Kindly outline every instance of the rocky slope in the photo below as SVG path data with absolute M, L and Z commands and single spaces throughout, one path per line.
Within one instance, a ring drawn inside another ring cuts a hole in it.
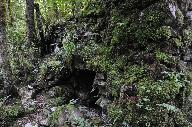
M 126 127 L 130 126 L 137 127 L 191 127 L 191 84 L 192 76 L 191 71 L 192 53 L 191 44 L 192 38 L 191 34 L 192 12 L 192 1 L 188 0 L 145 0 L 141 1 L 137 0 L 107 0 L 105 1 L 95 0 L 85 9 L 90 13 L 84 12 L 64 22 L 59 23 L 63 25 L 54 24 L 52 25 L 64 27 L 65 31 L 62 43 L 62 48 L 48 56 L 42 61 L 37 69 L 37 74 L 36 81 L 24 87 L 18 87 L 19 91 L 20 101 L 4 97 L 2 105 L 13 108 L 6 108 L 0 111 L 5 111 L 3 116 L 0 117 L 1 123 L 11 120 L 15 120 L 14 126 L 22 126 L 31 127 L 34 122 L 34 126 L 98 126 L 113 126 L 117 127 L 122 126 Z M 13 105 L 14 101 L 18 102 Z

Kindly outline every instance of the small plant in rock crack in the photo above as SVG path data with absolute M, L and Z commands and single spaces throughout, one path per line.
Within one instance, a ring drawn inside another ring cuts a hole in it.
M 56 108 L 56 109 L 49 117 L 50 126 L 53 127 L 57 125 L 58 121 L 59 118 L 63 110 L 63 106 L 60 106 Z
M 8 106 L 4 106 L 0 107 L 0 115 L 1 113 L 0 119 L 3 118 L 12 118 L 10 119 L 18 117 L 24 113 L 23 110 L 23 109 L 20 103 L 16 102 L 14 105 Z
M 84 118 L 79 117 L 78 119 L 73 119 L 73 116 L 71 116 L 70 120 L 71 118 L 71 122 L 73 125 L 77 125 L 79 127 L 90 127 L 91 125 L 89 122 L 89 120 Z
M 83 118 L 83 116 L 81 112 L 78 108 L 75 107 L 74 103 L 70 102 L 66 107 L 69 111 L 69 118 L 68 119 L 71 124 L 79 127 L 90 127 L 91 125 L 91 124 L 88 119 Z

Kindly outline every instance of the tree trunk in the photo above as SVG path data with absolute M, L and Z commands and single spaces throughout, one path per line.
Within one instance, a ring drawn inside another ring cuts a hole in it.
M 9 23 L 9 25 L 13 26 L 11 25 L 13 25 L 13 21 L 14 19 L 12 14 L 11 5 L 11 0 L 6 0 L 7 6 L 7 19 Z
M 36 36 L 37 38 L 36 34 L 35 23 L 34 14 L 35 16 L 34 11 L 35 7 L 34 6 L 34 0 L 26 0 L 26 17 L 27 33 L 27 40 L 28 40 L 27 44 L 29 49 L 31 49 L 28 55 L 30 56 L 30 62 L 35 65 L 36 65 L 38 59 L 37 55 L 38 57 L 39 55 L 38 51 L 39 53 L 38 49 L 37 51 L 38 45 L 36 42 L 37 39 Z
M 38 47 L 40 47 L 40 54 L 42 58 L 45 54 L 44 52 L 46 51 L 46 47 L 44 35 L 43 24 L 43 20 L 40 10 L 39 4 L 36 3 L 35 5 L 36 15 L 37 24 L 38 32 L 40 39 Z
M 27 34 L 28 38 L 28 44 L 30 45 L 34 44 L 36 35 L 35 27 L 34 18 L 34 0 L 26 0 L 26 20 L 28 32 Z
M 5 2 L 4 0 L 0 0 L 0 65 L 1 65 L 3 70 L 4 86 L 4 91 L 6 95 L 11 95 L 9 94 L 14 95 L 12 94 L 16 92 L 17 91 L 13 91 L 12 76 L 10 68 L 10 65 L 8 57 L 8 53 L 6 41 L 6 11 Z

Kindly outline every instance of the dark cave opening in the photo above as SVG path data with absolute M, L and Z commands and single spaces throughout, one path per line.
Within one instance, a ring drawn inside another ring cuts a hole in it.
M 99 108 L 99 106 L 94 103 L 100 98 L 99 92 L 99 88 L 94 86 L 93 86 L 96 74 L 96 72 L 91 70 L 83 69 L 75 69 L 72 71 L 69 69 L 64 68 L 61 72 L 60 74 L 61 76 L 54 83 L 49 89 L 54 88 L 52 87 L 59 86 L 64 87 L 68 89 L 64 94 L 68 94 L 65 98 L 65 102 L 63 103 L 67 104 L 71 101 L 69 100 L 78 100 L 77 103 L 83 105 L 87 107 L 94 108 Z M 93 88 L 94 87 L 96 88 Z
M 98 107 L 95 103 L 99 98 L 99 89 L 97 88 L 93 88 L 94 81 L 96 74 L 96 72 L 88 70 L 80 70 L 78 69 L 74 71 L 74 75 L 73 75 L 72 79 L 74 91 L 74 99 L 78 99 L 81 104 L 86 106 L 94 108 Z

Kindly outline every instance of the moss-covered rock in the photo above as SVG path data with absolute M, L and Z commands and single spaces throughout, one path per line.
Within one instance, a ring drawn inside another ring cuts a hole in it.
M 111 2 L 107 1 L 103 3 L 102 13 L 107 14 L 107 18 L 101 17 L 96 20 L 90 17 L 83 19 L 81 16 L 79 24 L 85 24 L 89 26 L 89 31 L 80 25 L 77 30 L 87 31 L 82 33 L 90 32 L 98 35 L 100 37 L 99 41 L 96 37 L 88 38 L 78 38 L 75 43 L 72 38 L 71 41 L 75 46 L 74 54 L 78 54 L 83 57 L 83 59 L 86 64 L 88 69 L 92 69 L 97 71 L 104 72 L 107 76 L 107 88 L 110 92 L 108 94 L 113 96 L 113 102 L 108 109 L 109 116 L 111 118 L 114 125 L 119 126 L 125 122 L 129 123 L 134 126 L 177 126 L 175 125 L 189 126 L 185 117 L 185 112 L 181 109 L 185 104 L 186 97 L 190 92 L 190 86 L 188 77 L 179 66 L 180 66 L 180 61 L 183 61 L 182 53 L 185 54 L 191 43 L 190 38 L 190 29 L 188 29 L 184 16 L 185 11 L 183 6 L 188 3 L 183 2 L 173 1 L 168 2 L 163 0 L 161 1 L 157 1 L 149 0 L 140 2 L 135 0 L 127 1 L 117 1 L 115 0 Z M 121 93 L 121 88 L 126 88 L 125 93 Z M 182 120 L 177 119 L 182 115 Z M 103 25 L 105 23 L 105 27 L 99 27 Z M 106 6 L 110 7 L 105 10 Z M 188 30 L 182 29 L 186 27 Z

